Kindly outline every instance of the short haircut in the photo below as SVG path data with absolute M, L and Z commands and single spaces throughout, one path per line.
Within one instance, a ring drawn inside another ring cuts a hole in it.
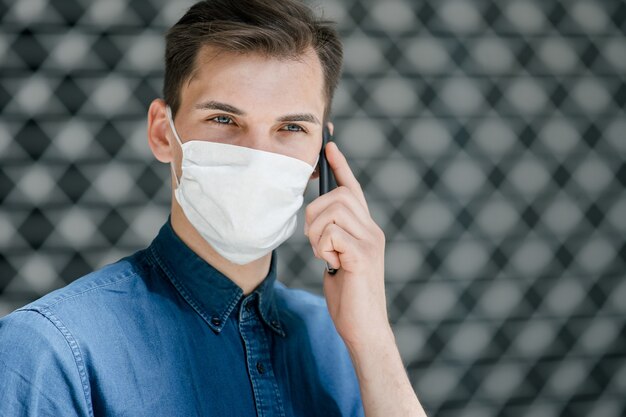
M 193 5 L 166 34 L 165 65 L 165 73 L 163 90 L 164 98 L 175 115 L 179 107 L 183 83 L 189 79 L 194 71 L 198 54 L 203 46 L 209 45 L 224 51 L 247 53 L 259 53 L 282 59 L 297 59 L 310 47 L 316 52 L 322 66 L 324 78 L 324 87 L 323 96 L 326 101 L 324 119 L 328 118 L 334 93 L 341 74 L 343 58 L 343 47 L 333 22 L 317 18 L 310 7 L 298 0 L 203 0 Z

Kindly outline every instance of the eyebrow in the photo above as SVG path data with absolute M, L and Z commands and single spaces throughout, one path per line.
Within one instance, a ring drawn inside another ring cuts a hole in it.
M 317 118 L 313 114 L 307 113 L 302 113 L 298 114 L 292 114 L 283 116 L 277 119 L 277 121 L 282 122 L 307 122 L 317 124 L 321 124 Z
M 198 110 L 218 110 L 242 116 L 247 115 L 244 111 L 226 103 L 220 102 L 213 100 L 209 100 L 195 105 L 194 108 Z M 276 121 L 283 122 L 307 122 L 317 124 L 321 124 L 318 118 L 314 115 L 310 113 L 297 113 L 295 114 L 290 114 L 279 117 Z
M 205 102 L 199 103 L 194 106 L 196 110 L 218 110 L 228 112 L 237 115 L 245 115 L 245 112 L 231 105 L 213 100 L 210 100 Z

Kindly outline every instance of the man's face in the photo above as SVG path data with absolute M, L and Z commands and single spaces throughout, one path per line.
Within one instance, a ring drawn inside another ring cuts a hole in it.
M 188 82 L 184 83 L 181 92 L 181 103 L 175 117 L 175 125 L 182 142 L 193 139 L 233 144 L 285 155 L 302 160 L 313 166 L 321 147 L 322 125 L 325 102 L 323 91 L 323 71 L 317 55 L 312 49 L 295 60 L 285 60 L 266 57 L 259 54 L 240 54 L 229 52 L 218 52 L 213 47 L 204 47 L 198 54 L 195 70 Z M 176 167 L 180 167 L 180 150 L 176 145 L 175 150 Z M 176 143 L 170 131 L 171 143 Z

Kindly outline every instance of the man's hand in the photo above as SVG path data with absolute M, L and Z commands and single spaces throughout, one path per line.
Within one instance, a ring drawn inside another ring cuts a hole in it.
M 326 156 L 338 184 L 337 188 L 318 198 L 308 205 L 305 212 L 305 234 L 309 239 L 316 257 L 325 260 L 331 267 L 339 268 L 335 275 L 324 272 L 324 292 L 331 317 L 339 334 L 344 341 L 350 353 L 358 379 L 365 413 L 369 417 L 383 416 L 387 417 L 425 416 L 404 369 L 388 319 L 384 283 L 384 261 L 385 239 L 383 231 L 372 219 L 361 187 L 351 170 L 346 159 L 333 141 L 325 147 Z
M 339 187 L 309 203 L 305 211 L 305 234 L 309 239 L 316 257 L 327 261 L 331 267 L 339 268 L 336 274 L 332 275 L 325 271 L 324 280 L 324 292 L 331 317 L 338 332 L 346 343 L 352 346 L 367 343 L 373 339 L 380 338 L 381 333 L 386 335 L 390 328 L 387 314 L 384 283 L 384 262 L 385 236 L 382 230 L 371 218 L 362 188 L 348 165 L 347 160 L 333 141 L 326 146 L 326 155 Z

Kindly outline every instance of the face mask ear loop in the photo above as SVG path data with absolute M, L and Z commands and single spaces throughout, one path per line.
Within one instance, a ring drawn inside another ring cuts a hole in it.
M 319 162 L 320 158 L 319 153 L 314 164 L 313 165 L 313 169 L 315 170 Z
M 166 107 L 166 111 L 169 124 L 172 131 L 176 140 L 181 148 L 181 153 L 184 153 L 183 149 L 182 142 L 179 137 L 174 125 L 170 106 L 168 104 Z M 171 170 L 176 182 L 177 188 L 180 186 L 180 182 L 176 174 L 175 170 L 173 166 L 173 160 L 170 164 L 170 166 Z

